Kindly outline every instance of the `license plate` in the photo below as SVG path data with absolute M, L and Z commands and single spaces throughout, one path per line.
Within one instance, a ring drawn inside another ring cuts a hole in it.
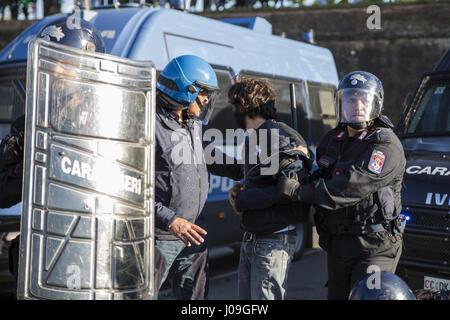
M 450 280 L 431 277 L 425 276 L 424 279 L 424 289 L 431 290 L 431 291 L 450 290 Z

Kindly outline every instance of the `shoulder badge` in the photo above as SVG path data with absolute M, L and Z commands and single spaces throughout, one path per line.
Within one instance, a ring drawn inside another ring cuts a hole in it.
M 371 156 L 370 161 L 368 165 L 368 169 L 372 172 L 377 173 L 375 174 L 380 174 L 384 165 L 384 163 L 386 158 L 386 154 L 381 151 L 374 149 Z

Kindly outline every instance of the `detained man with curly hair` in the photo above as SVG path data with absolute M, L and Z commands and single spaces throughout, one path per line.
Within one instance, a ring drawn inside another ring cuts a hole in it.
M 290 203 L 282 203 L 278 198 L 276 190 L 276 179 L 281 174 L 286 174 L 301 181 L 308 173 L 312 162 L 305 142 L 300 134 L 285 124 L 276 121 L 277 111 L 275 106 L 276 98 L 275 90 L 267 79 L 245 78 L 236 81 L 228 91 L 228 96 L 237 126 L 247 131 L 242 154 L 243 161 L 237 163 L 228 159 L 221 164 L 214 164 L 207 166 L 213 174 L 243 181 L 235 184 L 229 193 L 230 204 L 240 217 L 241 227 L 244 232 L 241 246 L 238 279 L 238 299 L 267 300 L 280 300 L 286 298 L 288 272 L 294 253 L 296 238 L 295 225 L 304 219 L 309 209 L 298 203 L 294 206 Z M 266 169 L 277 168 L 272 172 Z

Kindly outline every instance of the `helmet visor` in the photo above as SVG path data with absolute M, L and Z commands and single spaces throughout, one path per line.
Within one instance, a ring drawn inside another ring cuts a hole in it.
M 219 91 L 215 90 L 210 91 L 208 90 L 202 89 L 197 96 L 196 100 L 200 111 L 196 119 L 201 122 L 205 125 L 207 125 L 212 114 L 214 107 L 215 100 L 218 92 Z
M 374 90 L 370 90 L 358 88 L 348 88 L 339 90 L 337 94 L 338 112 L 340 118 L 340 122 L 345 123 L 360 123 L 372 120 L 379 116 L 381 107 L 381 103 L 380 99 Z

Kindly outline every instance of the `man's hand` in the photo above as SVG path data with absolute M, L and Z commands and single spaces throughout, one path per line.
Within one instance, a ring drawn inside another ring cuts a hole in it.
M 278 196 L 280 200 L 301 200 L 298 197 L 297 192 L 296 192 L 300 185 L 300 184 L 297 179 L 292 179 L 285 176 L 282 176 L 278 178 L 277 183 L 277 190 Z
M 242 183 L 235 183 L 233 187 L 229 190 L 229 201 L 232 207 L 236 214 L 240 215 L 240 212 L 236 209 L 235 205 L 236 197 L 239 192 L 243 190 L 243 186 Z
M 196 245 L 199 245 L 204 242 L 203 238 L 200 234 L 206 235 L 208 233 L 204 229 L 182 218 L 175 218 L 175 220 L 170 224 L 169 229 L 170 232 L 181 240 L 190 248 L 192 242 Z

